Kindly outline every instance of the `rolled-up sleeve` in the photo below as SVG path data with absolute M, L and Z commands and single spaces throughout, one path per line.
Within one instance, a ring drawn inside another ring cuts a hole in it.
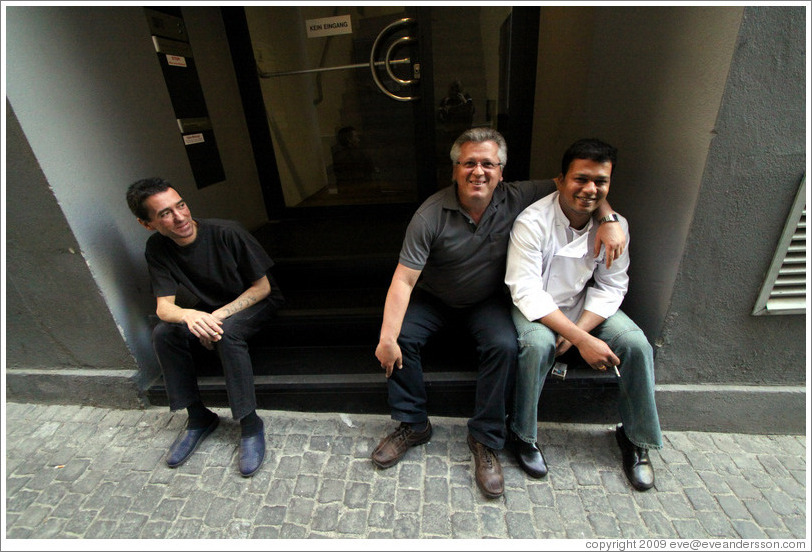
M 552 297 L 545 289 L 543 277 L 544 265 L 544 257 L 542 244 L 546 243 L 549 230 L 542 227 L 540 223 L 531 217 L 520 216 L 516 221 L 511 232 L 507 256 L 507 262 L 505 282 L 510 291 L 513 302 L 528 320 L 535 321 L 553 312 L 558 308 Z
M 611 268 L 607 269 L 602 255 L 593 274 L 593 284 L 587 288 L 584 305 L 584 309 L 594 313 L 604 318 L 608 318 L 616 313 L 620 307 L 628 288 L 628 269 L 630 264 L 629 249 L 629 229 L 626 220 L 622 218 L 621 223 L 626 236 L 626 244 L 622 255 L 613 261 Z

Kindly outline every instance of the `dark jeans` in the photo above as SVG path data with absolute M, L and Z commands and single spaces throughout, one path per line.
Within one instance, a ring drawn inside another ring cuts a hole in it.
M 223 369 L 228 397 L 233 419 L 240 420 L 256 408 L 256 401 L 253 370 L 247 340 L 258 332 L 261 327 L 275 315 L 277 308 L 267 299 L 256 305 L 232 315 L 223 322 L 224 333 L 221 340 L 214 345 Z M 187 407 L 200 399 L 196 368 L 193 361 L 192 347 L 202 347 L 198 339 L 190 332 L 185 324 L 160 322 L 153 330 L 153 346 L 163 373 L 171 411 L 179 410 Z
M 458 325 L 474 339 L 478 359 L 475 410 L 468 422 L 469 431 L 476 440 L 489 447 L 498 450 L 504 447 L 506 435 L 505 415 L 506 411 L 505 401 L 507 388 L 513 382 L 518 351 L 517 334 L 511 317 L 509 299 L 502 295 L 496 295 L 473 306 L 462 308 L 451 308 L 433 296 L 416 288 L 412 294 L 398 340 L 403 357 L 403 368 L 394 370 L 388 381 L 388 398 L 393 420 L 416 424 L 427 420 L 427 399 L 421 360 L 421 350 L 429 338 L 448 325 Z

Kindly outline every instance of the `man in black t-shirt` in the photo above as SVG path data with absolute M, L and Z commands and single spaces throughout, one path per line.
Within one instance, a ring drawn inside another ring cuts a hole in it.
M 236 222 L 213 219 L 193 219 L 188 206 L 171 184 L 160 178 L 149 178 L 132 183 L 127 192 L 128 205 L 140 224 L 155 233 L 148 239 L 145 254 L 149 270 L 152 290 L 157 302 L 156 313 L 160 321 L 153 331 L 153 345 L 163 373 L 171 411 L 186 408 L 189 416 L 186 427 L 170 447 L 166 462 L 172 469 L 184 463 L 201 442 L 217 427 L 220 418 L 202 404 L 191 347 L 201 345 L 218 353 L 223 369 L 232 417 L 240 421 L 241 429 L 239 468 L 243 476 L 250 477 L 259 469 L 265 454 L 264 424 L 257 414 L 253 372 L 247 341 L 274 315 L 284 299 L 270 273 L 273 262 L 258 242 Z M 194 308 L 183 308 L 174 301 L 181 285 L 199 300 Z

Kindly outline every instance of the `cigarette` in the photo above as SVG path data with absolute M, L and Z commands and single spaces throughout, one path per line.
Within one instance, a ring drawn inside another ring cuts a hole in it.
M 615 372 L 618 378 L 622 377 L 621 376 L 621 375 L 617 367 L 618 366 L 613 366 Z

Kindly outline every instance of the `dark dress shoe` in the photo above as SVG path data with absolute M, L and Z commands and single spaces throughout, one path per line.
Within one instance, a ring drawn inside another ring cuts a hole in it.
M 622 425 L 616 426 L 616 438 L 622 454 L 624 471 L 627 477 L 634 488 L 640 491 L 644 491 L 650 489 L 654 484 L 654 472 L 648 454 L 648 450 L 633 444 L 626 435 Z
M 427 426 L 425 430 L 421 432 L 417 432 L 411 429 L 410 425 L 403 421 L 397 429 L 382 439 L 371 455 L 372 462 L 380 468 L 388 468 L 396 464 L 405 454 L 407 450 L 411 447 L 423 444 L 430 440 L 432 433 L 431 423 L 427 421 Z
M 259 433 L 245 437 L 241 437 L 239 448 L 239 468 L 240 472 L 243 477 L 251 477 L 258 471 L 264 459 L 266 447 L 265 444 L 264 423 L 262 429 Z
M 181 432 L 170 447 L 166 460 L 167 465 L 171 468 L 175 468 L 184 463 L 206 437 L 215 430 L 219 423 L 219 417 L 215 416 L 211 423 L 204 428 L 192 429 L 187 428 Z
M 504 480 L 501 465 L 494 451 L 488 447 L 479 442 L 469 433 L 467 440 L 469 448 L 474 455 L 475 463 L 475 477 L 477 485 L 482 493 L 489 498 L 498 498 L 504 493 Z
M 525 472 L 530 476 L 534 478 L 542 478 L 546 476 L 548 472 L 547 464 L 541 450 L 537 443 L 532 444 L 525 442 L 512 433 L 509 442 L 511 448 L 518 463 Z

